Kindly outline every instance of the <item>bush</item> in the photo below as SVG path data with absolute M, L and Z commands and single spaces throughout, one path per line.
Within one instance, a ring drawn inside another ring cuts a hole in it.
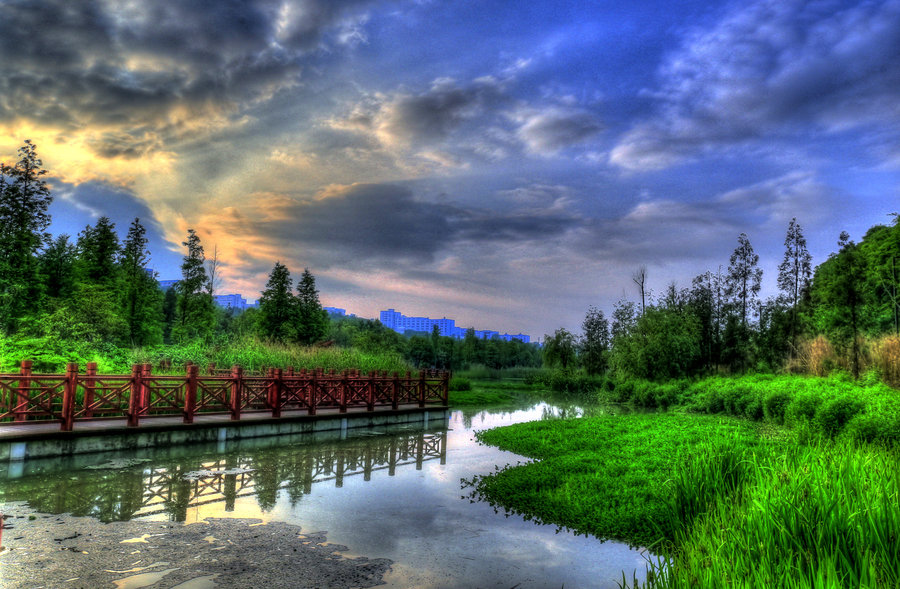
M 783 424 L 784 422 L 786 408 L 792 399 L 791 393 L 781 390 L 773 390 L 764 398 L 763 408 L 765 417 L 779 424 Z
M 827 401 L 822 405 L 816 415 L 815 420 L 817 425 L 821 432 L 829 436 L 833 437 L 840 433 L 851 419 L 859 413 L 863 411 L 864 405 L 862 402 L 847 396 L 837 398 Z M 863 435 L 868 432 L 860 431 L 859 434 Z

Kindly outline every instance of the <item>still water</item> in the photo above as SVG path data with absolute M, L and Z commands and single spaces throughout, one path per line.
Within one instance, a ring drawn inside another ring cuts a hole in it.
M 454 411 L 448 422 L 431 422 L 429 428 L 388 428 L 331 434 L 246 440 L 219 445 L 158 449 L 152 451 L 88 455 L 53 461 L 29 461 L 0 472 L 0 502 L 26 501 L 34 511 L 92 517 L 105 522 L 128 520 L 198 522 L 209 517 L 259 518 L 265 522 L 284 522 L 301 526 L 304 533 L 326 532 L 328 542 L 348 546 L 347 557 L 387 558 L 394 562 L 385 579 L 388 587 L 617 587 L 623 576 L 643 578 L 647 562 L 643 553 L 616 542 L 603 542 L 499 512 L 486 503 L 472 499 L 461 481 L 525 459 L 475 442 L 474 431 L 520 422 L 576 415 L 581 411 L 541 403 L 526 407 L 470 412 Z

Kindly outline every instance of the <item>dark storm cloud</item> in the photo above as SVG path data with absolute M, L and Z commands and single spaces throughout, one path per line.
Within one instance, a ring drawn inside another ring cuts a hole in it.
M 0 2 L 2 14 L 0 21 L 0 122 L 24 119 L 76 129 L 95 123 L 118 128 L 107 147 L 104 135 L 95 140 L 96 153 L 103 155 L 136 154 L 142 147 L 122 147 L 121 143 L 141 143 L 140 137 L 122 138 L 122 133 L 135 135 L 135 128 L 151 126 L 165 137 L 176 136 L 206 118 L 235 116 L 254 102 L 270 99 L 278 91 L 298 84 L 305 55 L 321 43 L 328 33 L 359 2 L 243 0 L 170 0 L 141 3 L 52 0 Z
M 416 95 L 399 95 L 391 103 L 384 105 L 380 117 L 380 127 L 383 132 L 405 141 L 432 141 L 444 139 L 464 122 L 483 113 L 485 109 L 502 100 L 501 84 L 493 78 L 484 78 L 463 86 L 449 79 L 438 80 L 426 91 Z
M 518 135 L 531 152 L 550 154 L 562 149 L 582 142 L 600 132 L 603 127 L 596 116 L 588 112 L 571 108 L 552 107 L 538 111 L 531 112 L 520 116 L 522 123 L 518 131 Z
M 662 88 L 653 95 L 661 103 L 659 115 L 638 125 L 624 135 L 612 153 L 612 162 L 630 169 L 660 169 L 711 147 L 731 145 L 773 134 L 807 133 L 811 127 L 825 133 L 888 123 L 896 140 L 900 131 L 900 1 L 884 0 L 839 8 L 830 3 L 811 3 L 798 0 L 768 0 L 750 5 L 740 4 L 711 30 L 691 35 L 681 50 L 672 54 L 661 70 Z
M 502 243 L 535 242 L 560 236 L 580 222 L 575 217 L 559 211 L 520 213 L 496 213 L 417 200 L 409 187 L 384 184 L 362 184 L 339 189 L 318 200 L 302 202 L 283 200 L 272 201 L 264 205 L 267 218 L 272 219 L 261 223 L 248 223 L 245 215 L 235 220 L 234 226 L 224 227 L 233 234 L 248 233 L 284 244 L 286 248 L 315 249 L 332 264 L 366 260 L 432 262 L 438 253 L 464 242 L 477 243 L 498 242 Z M 226 218 L 223 224 L 231 225 Z

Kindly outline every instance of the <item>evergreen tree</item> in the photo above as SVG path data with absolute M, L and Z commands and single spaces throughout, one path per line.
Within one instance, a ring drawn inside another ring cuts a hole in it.
M 54 299 L 67 299 L 71 297 L 74 290 L 76 249 L 74 245 L 69 242 L 68 234 L 62 234 L 50 243 L 41 253 L 39 257 L 39 266 L 45 294 Z
M 748 328 L 748 314 L 754 311 L 758 303 L 758 296 L 761 286 L 762 271 L 758 266 L 759 257 L 754 251 L 746 234 L 742 232 L 738 238 L 739 244 L 731 256 L 726 281 L 726 296 L 731 297 L 732 303 L 737 307 L 743 328 Z
M 281 342 L 288 341 L 295 338 L 295 319 L 297 312 L 297 301 L 292 293 L 293 285 L 288 268 L 277 261 L 259 300 L 259 313 L 257 324 L 260 334 L 266 338 Z
M 38 274 L 37 254 L 42 244 L 49 241 L 49 235 L 46 231 L 50 223 L 49 206 L 52 200 L 48 186 L 43 177 L 47 173 L 37 155 L 35 146 L 28 139 L 18 151 L 19 160 L 12 165 L 0 162 L 0 329 L 8 333 L 15 331 L 20 320 L 39 302 L 41 292 Z
M 607 358 L 610 342 L 609 324 L 602 311 L 591 306 L 582 324 L 583 333 L 581 341 L 582 364 L 589 375 L 596 375 L 605 372 L 607 365 Z
M 115 231 L 115 226 L 108 217 L 101 216 L 93 227 L 89 225 L 80 233 L 76 244 L 77 256 L 78 279 L 80 283 L 99 285 L 112 288 L 117 281 L 118 268 L 117 264 L 120 251 L 120 245 L 118 236 Z
M 188 249 L 182 264 L 182 279 L 177 283 L 178 293 L 177 316 L 172 332 L 173 339 L 177 341 L 186 341 L 197 338 L 204 339 L 211 337 L 215 316 L 215 311 L 212 298 L 208 291 L 208 278 L 204 266 L 205 256 L 200 240 L 194 229 L 189 229 L 187 241 L 181 243 Z
M 147 246 L 146 230 L 136 217 L 131 224 L 121 251 L 119 263 L 121 271 L 122 283 L 121 287 L 123 311 L 128 330 L 128 338 L 132 346 L 141 346 L 161 343 L 162 339 L 163 296 L 155 276 L 149 273 L 146 268 L 150 261 L 150 253 Z
M 789 224 L 784 244 L 785 248 L 784 258 L 778 269 L 779 271 L 777 283 L 790 310 L 789 323 L 789 342 L 792 350 L 794 347 L 796 332 L 798 306 L 802 297 L 809 287 L 812 273 L 811 268 L 812 257 L 807 250 L 806 242 L 801 227 L 793 217 Z
M 301 344 L 310 345 L 321 340 L 328 328 L 328 315 L 321 306 L 315 284 L 315 279 L 308 269 L 305 269 L 297 286 L 296 338 Z

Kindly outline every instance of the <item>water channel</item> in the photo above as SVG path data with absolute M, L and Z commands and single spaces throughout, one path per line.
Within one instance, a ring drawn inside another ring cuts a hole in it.
M 623 576 L 642 578 L 647 562 L 643 553 L 616 542 L 605 542 L 499 512 L 484 502 L 472 499 L 460 480 L 493 471 L 495 467 L 526 460 L 522 457 L 476 443 L 474 431 L 520 422 L 572 415 L 573 409 L 538 403 L 516 408 L 453 412 L 445 427 L 368 429 L 315 437 L 267 438 L 191 448 L 171 448 L 127 454 L 108 453 L 13 464 L 0 473 L 0 503 L 23 502 L 37 513 L 63 513 L 103 521 L 198 523 L 210 518 L 257 518 L 266 523 L 281 522 L 299 526 L 304 533 L 323 532 L 329 543 L 347 546 L 342 556 L 392 560 L 391 567 L 383 579 L 388 587 L 601 587 L 617 587 Z

